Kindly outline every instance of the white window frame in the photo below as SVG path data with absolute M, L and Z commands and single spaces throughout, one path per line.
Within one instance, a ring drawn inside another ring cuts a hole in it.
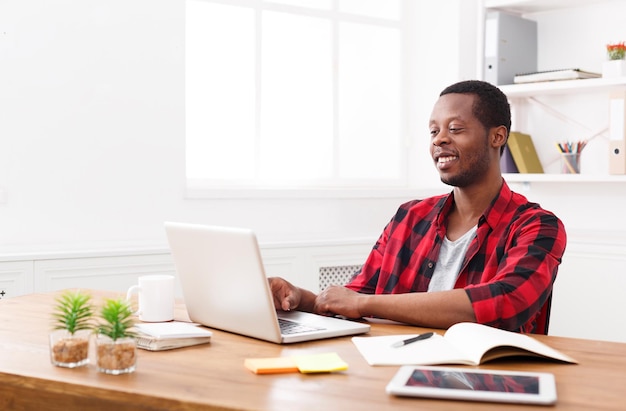
M 254 198 L 376 198 L 405 197 L 413 195 L 415 189 L 410 187 L 409 168 L 409 158 L 414 157 L 409 154 L 411 145 L 408 123 L 409 102 L 408 93 L 411 74 L 407 68 L 410 55 L 408 21 L 406 13 L 402 13 L 399 22 L 389 20 L 343 13 L 337 10 L 337 2 L 333 0 L 334 6 L 332 10 L 323 10 L 303 9 L 295 6 L 266 2 L 262 0 L 203 0 L 209 2 L 228 5 L 239 5 L 254 9 L 258 19 L 263 10 L 290 12 L 296 11 L 300 14 L 330 18 L 333 22 L 336 38 L 338 20 L 359 23 L 367 23 L 398 28 L 401 36 L 402 61 L 401 68 L 401 122 L 400 126 L 403 142 L 403 152 L 399 153 L 398 157 L 401 162 L 401 180 L 387 181 L 383 184 L 373 184 L 373 181 L 360 181 L 345 186 L 321 187 L 312 186 L 308 187 L 260 187 L 254 186 L 244 187 L 236 184 L 231 187 L 209 185 L 203 180 L 187 179 L 185 197 L 189 199 L 222 198 L 237 198 L 241 199 Z M 335 101 L 337 97 L 337 81 L 333 83 Z M 336 65 L 332 71 L 335 79 L 339 76 Z M 402 11 L 407 9 L 406 0 L 401 0 Z M 337 122 L 337 104 L 335 104 L 334 122 Z M 258 37 L 261 29 L 259 24 L 256 28 Z M 259 75 L 260 66 L 257 64 L 257 79 Z M 338 41 L 335 37 L 335 49 Z

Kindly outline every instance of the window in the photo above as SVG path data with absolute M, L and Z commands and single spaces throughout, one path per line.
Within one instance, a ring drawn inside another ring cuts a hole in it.
M 298 188 L 401 187 L 406 185 L 405 108 L 403 62 L 404 35 L 400 0 L 186 0 L 186 172 L 189 188 Z

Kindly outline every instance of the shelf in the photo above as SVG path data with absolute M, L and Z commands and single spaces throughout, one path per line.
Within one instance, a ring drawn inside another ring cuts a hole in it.
M 608 3 L 610 0 L 524 0 L 484 0 L 483 6 L 488 9 L 495 9 L 516 14 L 523 14 L 541 12 L 591 5 L 596 5 L 602 3 Z
M 508 183 L 529 183 L 533 182 L 552 183 L 619 183 L 626 182 L 626 175 L 596 175 L 574 174 L 538 174 L 516 173 L 507 173 L 502 175 Z
M 508 98 L 514 117 L 515 127 L 531 134 L 539 140 L 538 148 L 547 149 L 549 143 L 545 141 L 553 132 L 553 122 L 563 121 L 566 125 L 567 134 L 578 134 L 570 132 L 574 127 L 595 133 L 592 138 L 611 132 L 610 113 L 601 113 L 600 110 L 611 110 L 609 100 L 617 98 L 626 99 L 626 76 L 614 78 L 600 78 L 550 81 L 530 83 L 497 85 Z M 569 18 L 571 10 L 571 19 L 583 19 L 588 15 L 618 16 L 623 14 L 624 2 L 617 2 L 613 0 L 481 0 L 482 8 L 481 12 L 484 18 L 490 10 L 496 10 L 536 20 L 548 28 L 544 34 L 548 38 L 538 38 L 539 47 L 544 49 L 560 47 L 560 42 L 551 41 L 562 38 L 552 32 L 559 23 L 562 18 Z M 570 183 L 584 184 L 587 190 L 598 184 L 626 184 L 626 175 L 612 175 L 602 172 L 603 167 L 595 167 L 589 170 L 592 174 L 557 174 L 557 169 L 552 167 L 553 174 L 502 174 L 507 182 L 521 184 L 526 188 L 534 184 L 546 184 L 553 188 L 557 183 L 571 188 Z M 601 166 L 608 161 L 608 149 L 599 146 L 593 153 L 594 166 Z M 550 67 L 554 69 L 578 68 L 591 71 L 583 66 Z M 612 28 L 621 27 L 621 23 L 616 19 L 611 19 Z M 485 21 L 479 18 L 480 30 L 484 30 Z M 569 21 L 563 26 L 569 28 L 575 21 Z M 602 108 L 603 101 L 607 101 L 607 109 Z M 585 56 L 587 61 L 593 61 L 590 56 Z M 596 42 L 601 41 L 599 36 L 595 36 Z M 544 115 L 557 117 L 548 119 Z M 484 55 L 478 57 L 484 60 Z
M 539 95 L 554 95 L 574 93 L 587 93 L 617 91 L 626 91 L 626 77 L 618 77 L 616 78 L 599 78 L 568 80 L 552 81 L 532 83 L 504 85 L 497 86 L 509 97 L 514 98 L 533 97 Z

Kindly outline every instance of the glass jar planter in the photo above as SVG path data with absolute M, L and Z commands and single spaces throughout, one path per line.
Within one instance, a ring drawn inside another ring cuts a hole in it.
M 130 373 L 134 372 L 136 367 L 136 340 L 130 337 L 113 340 L 107 336 L 99 334 L 96 339 L 96 349 L 97 367 L 98 371 L 108 374 L 116 375 Z
M 89 362 L 89 343 L 91 334 L 91 330 L 82 330 L 78 331 L 73 334 L 66 330 L 55 330 L 49 334 L 50 348 L 50 353 L 51 363 L 57 366 L 71 368 L 79 367 L 85 365 Z

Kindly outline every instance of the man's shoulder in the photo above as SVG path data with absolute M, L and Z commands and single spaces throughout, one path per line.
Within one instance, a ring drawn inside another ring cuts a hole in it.
M 444 205 L 448 197 L 447 193 L 446 195 L 441 195 L 433 196 L 422 199 L 414 199 L 401 204 L 398 208 L 395 217 L 395 221 L 403 220 L 408 217 L 424 218 L 429 215 L 434 215 L 438 213 Z
M 400 205 L 400 208 L 404 209 L 408 209 L 418 207 L 426 207 L 433 206 L 439 204 L 443 204 L 447 198 L 448 198 L 449 194 L 442 194 L 428 197 L 421 199 L 416 199 L 410 200 Z
M 543 214 L 555 216 L 553 212 L 544 208 L 538 203 L 529 201 L 526 196 L 517 192 L 511 190 L 505 182 L 502 188 L 499 198 L 506 209 L 513 210 L 517 213 L 524 213 L 526 212 L 536 214 Z
M 565 229 L 562 221 L 555 213 L 542 207 L 539 203 L 529 201 L 525 196 L 513 192 L 509 207 L 509 211 L 506 218 L 519 227 L 527 230 L 531 225 L 538 225 L 544 227 L 555 228 L 565 236 Z
M 538 203 L 533 202 L 528 200 L 524 195 L 514 192 L 512 192 L 511 203 L 512 207 L 516 209 L 520 212 L 524 211 L 529 212 L 541 214 L 554 215 L 554 213 L 544 208 Z

